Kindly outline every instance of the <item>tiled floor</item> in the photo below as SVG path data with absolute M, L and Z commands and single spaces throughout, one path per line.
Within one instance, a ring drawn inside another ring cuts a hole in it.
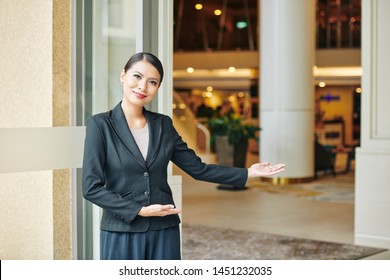
M 179 169 L 174 166 L 173 170 L 174 174 L 183 176 L 183 223 L 188 223 L 225 228 L 254 231 L 325 241 L 354 244 L 354 204 L 314 201 L 283 194 L 274 194 L 260 191 L 254 188 L 250 188 L 245 191 L 225 191 L 217 190 L 215 184 L 197 181 L 193 179 Z M 370 257 L 370 259 L 390 259 L 390 251 Z M 257 160 L 252 158 L 248 161 Z M 341 176 L 336 176 L 336 180 Z

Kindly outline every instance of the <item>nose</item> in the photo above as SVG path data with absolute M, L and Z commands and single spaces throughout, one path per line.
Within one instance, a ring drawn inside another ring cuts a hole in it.
M 139 81 L 138 85 L 138 89 L 141 91 L 145 91 L 146 89 L 146 82 L 142 80 L 140 81 Z

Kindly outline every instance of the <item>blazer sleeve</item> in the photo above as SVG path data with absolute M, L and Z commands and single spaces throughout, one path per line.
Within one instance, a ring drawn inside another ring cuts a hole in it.
M 244 187 L 248 178 L 248 172 L 246 168 L 233 167 L 215 164 L 205 164 L 198 155 L 191 149 L 186 144 L 173 126 L 171 118 L 170 120 L 171 128 L 175 146 L 171 159 L 171 161 L 188 174 L 195 179 L 214 183 L 221 184 L 240 186 Z
M 103 133 L 100 128 L 97 121 L 93 117 L 88 120 L 86 127 L 86 135 L 84 147 L 84 154 L 82 176 L 82 189 L 84 198 L 93 203 L 111 212 L 115 216 L 129 223 L 137 216 L 142 207 L 141 205 L 130 200 L 128 196 L 123 197 L 118 193 L 111 191 L 106 187 L 105 166 L 107 158 L 105 138 Z

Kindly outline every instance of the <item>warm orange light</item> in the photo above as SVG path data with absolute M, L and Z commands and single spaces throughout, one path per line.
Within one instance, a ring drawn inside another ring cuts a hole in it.
M 202 4 L 198 3 L 199 4 L 195 4 L 195 9 L 198 10 L 202 10 L 203 6 Z
M 319 84 L 319 88 L 320 87 L 322 88 L 326 86 L 326 83 L 324 82 L 320 82 Z
M 185 70 L 189 73 L 193 73 L 195 71 L 193 67 L 189 67 Z
M 228 70 L 230 72 L 235 72 L 236 70 L 236 68 L 234 67 L 229 67 Z
M 207 92 L 203 92 L 202 95 L 202 96 L 206 98 L 210 98 L 213 97 L 213 93 L 212 92 L 206 91 Z
M 219 9 L 216 9 L 215 11 L 214 9 L 214 13 L 216 16 L 220 16 L 222 13 L 223 12 Z

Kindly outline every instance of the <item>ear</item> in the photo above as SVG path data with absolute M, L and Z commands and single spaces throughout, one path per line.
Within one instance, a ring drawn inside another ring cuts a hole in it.
M 126 75 L 125 69 L 123 69 L 120 75 L 120 81 L 122 85 L 124 81 L 124 79 L 125 73 Z

